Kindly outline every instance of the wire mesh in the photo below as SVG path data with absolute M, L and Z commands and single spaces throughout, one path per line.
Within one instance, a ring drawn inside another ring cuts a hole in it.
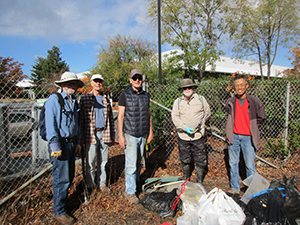
M 40 148 L 37 128 L 38 120 L 37 112 L 33 113 L 35 103 L 42 100 L 30 99 L 34 96 L 47 97 L 46 90 L 48 86 L 43 86 L 44 89 L 31 88 L 20 93 L 12 95 L 2 94 L 1 100 L 0 129 L 0 180 L 1 184 L 0 199 L 4 198 L 49 166 L 48 155 Z M 254 80 L 247 92 L 259 98 L 264 103 L 267 119 L 265 123 L 261 128 L 261 141 L 256 154 L 277 166 L 284 165 L 288 159 L 291 164 L 298 163 L 300 150 L 299 138 L 300 104 L 299 92 L 300 88 L 300 81 L 294 81 L 288 82 L 282 78 L 272 80 Z M 148 81 L 146 88 L 151 98 L 157 103 L 151 102 L 150 106 L 153 119 L 154 139 L 152 147 L 157 148 L 165 167 L 172 167 L 168 162 L 173 161 L 172 166 L 179 170 L 180 164 L 178 160 L 177 135 L 170 114 L 175 99 L 181 95 L 178 89 L 178 85 L 161 85 Z M 201 82 L 195 91 L 205 97 L 210 106 L 212 114 L 206 125 L 206 143 L 208 154 L 209 169 L 213 170 L 225 162 L 227 144 L 220 137 L 225 138 L 225 130 L 226 116 L 224 108 L 226 101 L 233 93 L 225 91 L 229 81 L 219 80 L 210 80 Z M 47 170 L 34 184 L 32 191 L 43 189 L 51 191 L 51 171 Z M 117 109 L 116 103 L 121 92 L 130 86 L 116 84 L 110 86 L 115 109 Z M 111 159 L 109 169 L 121 175 L 120 165 L 115 165 Z M 292 167 L 288 167 L 291 173 L 298 173 Z M 111 152 L 119 146 L 115 145 L 109 148 Z M 2 86 L 2 91 L 11 89 Z M 149 165 L 155 167 L 155 164 L 150 162 Z M 167 110 L 155 103 L 163 105 Z M 35 144 L 39 147 L 34 151 Z M 257 164 L 262 163 L 257 159 Z M 289 136 L 285 137 L 287 131 Z

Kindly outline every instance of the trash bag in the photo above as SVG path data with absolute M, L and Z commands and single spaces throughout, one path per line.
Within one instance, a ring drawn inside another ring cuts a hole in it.
M 207 195 L 202 195 L 198 203 L 198 224 L 201 225 L 238 225 L 243 224 L 245 219 L 245 215 L 243 211 L 236 202 L 223 191 L 215 187 L 215 188 L 210 191 Z
M 300 193 L 296 186 L 295 187 L 296 180 L 295 176 L 292 177 L 288 179 L 286 176 L 283 176 L 283 182 L 280 181 L 276 179 L 273 180 L 270 185 L 270 188 L 277 188 L 281 187 L 285 189 L 285 195 L 286 195 L 284 199 L 284 207 L 287 214 L 295 219 L 300 218 Z
M 267 223 L 268 224 L 272 224 L 293 225 L 297 225 L 296 221 L 286 213 L 284 206 L 284 197 L 282 197 L 282 193 L 276 188 L 272 191 L 255 197 L 251 199 L 246 207 L 245 211 L 246 219 L 244 225 L 261 224 Z
M 146 208 L 152 211 L 154 211 L 160 213 L 160 217 L 164 218 L 165 217 L 174 217 L 176 213 L 177 208 L 181 206 L 181 200 L 179 199 L 177 207 L 173 210 L 172 209 L 173 202 L 176 200 L 177 196 L 178 196 L 176 192 L 178 188 L 174 188 L 171 192 L 166 192 L 168 193 L 162 192 L 152 192 L 148 194 L 145 195 L 140 201 L 141 204 Z

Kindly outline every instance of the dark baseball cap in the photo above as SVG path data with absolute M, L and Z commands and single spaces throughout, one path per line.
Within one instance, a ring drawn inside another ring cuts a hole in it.
M 133 69 L 130 74 L 130 77 L 131 79 L 134 75 L 138 75 L 143 76 L 142 72 L 138 69 Z

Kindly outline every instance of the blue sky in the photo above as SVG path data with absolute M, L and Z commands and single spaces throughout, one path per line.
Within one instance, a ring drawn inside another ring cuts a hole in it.
M 37 56 L 47 57 L 47 50 L 51 50 L 54 45 L 60 49 L 62 57 L 70 67 L 71 71 L 77 73 L 83 72 L 88 70 L 96 63 L 99 46 L 104 45 L 108 37 L 112 38 L 119 34 L 139 38 L 153 42 L 157 42 L 157 31 L 150 27 L 150 22 L 147 16 L 147 12 L 148 0 L 52 0 L 48 1 L 44 0 L 0 0 L 0 56 L 5 57 L 10 57 L 19 62 L 24 64 L 23 69 L 24 74 L 29 75 Z M 280 48 L 274 64 L 282 66 L 291 67 L 291 61 L 286 57 L 290 55 L 288 49 Z M 163 46 L 162 51 L 170 50 L 170 46 Z M 226 56 L 231 56 L 229 51 Z

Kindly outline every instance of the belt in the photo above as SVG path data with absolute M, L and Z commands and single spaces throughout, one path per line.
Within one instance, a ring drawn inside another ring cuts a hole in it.
M 72 142 L 76 141 L 76 137 L 72 137 L 74 138 L 63 138 L 62 141 L 67 142 Z
M 95 128 L 95 131 L 103 131 L 104 129 L 104 127 L 100 128 Z

